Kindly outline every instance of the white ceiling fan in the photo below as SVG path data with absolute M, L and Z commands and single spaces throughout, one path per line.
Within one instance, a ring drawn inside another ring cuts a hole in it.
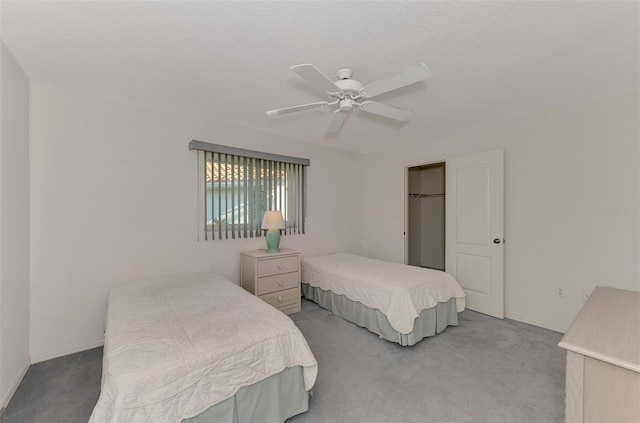
M 430 70 L 425 64 L 421 63 L 408 69 L 400 74 L 365 85 L 351 78 L 353 73 L 350 68 L 340 68 L 336 73 L 338 80 L 333 82 L 311 64 L 301 64 L 289 68 L 294 72 L 318 88 L 326 92 L 329 97 L 329 101 L 317 102 L 267 111 L 266 115 L 273 116 L 328 106 L 338 105 L 330 122 L 327 133 L 335 133 L 340 130 L 348 112 L 356 105 L 363 111 L 399 121 L 405 121 L 413 115 L 412 111 L 368 100 L 362 101 L 358 100 L 371 98 L 408 85 L 430 78 L 432 74 Z

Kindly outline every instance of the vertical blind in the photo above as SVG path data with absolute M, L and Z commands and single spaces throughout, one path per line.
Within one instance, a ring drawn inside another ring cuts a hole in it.
M 286 227 L 281 231 L 283 235 L 304 233 L 305 182 L 305 167 L 311 163 L 305 159 L 241 149 L 193 140 L 189 145 L 190 150 L 198 150 L 200 162 L 204 164 L 202 177 L 204 181 L 202 194 L 204 212 L 202 222 L 205 240 L 245 238 L 262 236 L 261 223 L 264 212 L 268 210 L 282 211 Z

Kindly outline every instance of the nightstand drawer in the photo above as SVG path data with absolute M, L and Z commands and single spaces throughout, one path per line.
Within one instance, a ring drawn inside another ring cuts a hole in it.
M 300 294 L 298 288 L 294 288 L 286 290 L 258 296 L 258 297 L 275 307 L 278 308 L 290 305 L 295 304 L 300 301 Z
M 299 260 L 298 256 L 287 257 L 259 260 L 257 266 L 257 276 L 260 278 L 266 276 L 299 271 Z
M 299 283 L 299 272 L 295 272 L 264 277 L 258 278 L 257 294 L 262 295 L 274 292 L 297 287 Z

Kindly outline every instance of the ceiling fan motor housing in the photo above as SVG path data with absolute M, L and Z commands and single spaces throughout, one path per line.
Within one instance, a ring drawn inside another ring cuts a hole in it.
M 335 85 L 339 88 L 342 93 L 343 91 L 345 95 L 349 95 L 353 96 L 357 95 L 363 86 L 361 83 L 355 80 L 347 79 L 335 81 Z

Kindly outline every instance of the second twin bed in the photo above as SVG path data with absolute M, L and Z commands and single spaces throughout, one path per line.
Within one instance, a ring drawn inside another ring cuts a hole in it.
M 455 279 L 450 274 L 440 271 L 397 263 L 393 263 L 345 253 L 305 258 L 302 262 L 302 292 L 305 297 L 336 315 L 378 334 L 381 338 L 407 346 L 413 345 L 426 337 L 442 332 L 448 325 L 458 325 L 458 313 L 465 309 L 465 292 Z

